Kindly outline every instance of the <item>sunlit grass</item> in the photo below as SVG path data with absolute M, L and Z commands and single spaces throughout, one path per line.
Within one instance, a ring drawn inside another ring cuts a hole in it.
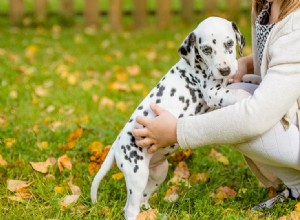
M 122 210 L 125 203 L 126 193 L 124 180 L 113 180 L 110 175 L 120 172 L 114 167 L 100 185 L 97 205 L 92 205 L 89 196 L 90 185 L 93 177 L 88 171 L 90 152 L 87 147 L 94 141 L 100 141 L 105 146 L 112 143 L 134 109 L 145 95 L 179 58 L 177 48 L 188 33 L 199 23 L 195 20 L 193 24 L 178 23 L 167 29 L 161 30 L 151 26 L 141 31 L 133 31 L 129 28 L 122 32 L 116 33 L 109 29 L 96 31 L 79 27 L 69 28 L 57 25 L 42 27 L 11 28 L 5 25 L 0 32 L 0 153 L 9 164 L 6 168 L 0 165 L 0 219 L 123 219 Z M 206 172 L 210 175 L 207 183 L 199 183 L 189 188 L 183 186 L 180 191 L 180 199 L 173 204 L 162 200 L 168 187 L 167 180 L 151 200 L 151 205 L 159 210 L 159 217 L 167 216 L 171 219 L 255 219 L 255 215 L 267 219 L 276 219 L 294 209 L 293 202 L 278 206 L 264 213 L 248 213 L 248 209 L 267 198 L 267 190 L 260 187 L 257 181 L 247 167 L 241 155 L 230 146 L 223 146 L 217 149 L 230 161 L 228 167 L 209 157 L 210 147 L 195 150 L 193 156 L 186 161 L 191 173 Z M 56 165 L 48 174 L 42 174 L 33 170 L 29 162 L 45 161 L 50 155 L 56 158 L 68 154 L 73 166 L 72 170 L 59 171 Z M 15 195 L 7 189 L 7 182 L 10 179 L 31 181 L 30 191 L 33 198 L 18 202 L 9 199 Z M 78 201 L 66 208 L 61 207 L 60 202 L 64 196 L 71 193 L 67 183 L 72 176 L 74 184 L 80 187 L 82 193 Z M 229 186 L 238 192 L 242 190 L 235 198 L 225 200 L 217 205 L 217 199 L 211 198 L 211 194 L 220 186 Z M 83 127 L 83 134 L 72 150 L 64 150 L 61 146 L 67 143 L 69 134 L 79 127 Z M 250 43 L 249 23 L 242 20 L 240 27 Z M 172 175 L 172 170 L 178 164 L 170 159 L 170 169 L 168 180 Z M 65 188 L 61 193 L 54 190 L 58 185 Z M 47 142 L 47 147 L 39 147 L 41 142 Z M 7 140 L 14 140 L 10 147 Z

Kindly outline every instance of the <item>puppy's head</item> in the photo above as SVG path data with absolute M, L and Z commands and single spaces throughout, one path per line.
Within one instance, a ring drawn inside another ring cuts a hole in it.
M 200 68 L 200 65 L 208 69 L 210 74 L 212 74 L 215 79 L 231 78 L 236 72 L 238 67 L 236 56 L 236 46 L 239 45 L 239 54 L 242 55 L 242 50 L 245 44 L 245 38 L 243 37 L 236 24 L 225 19 L 216 17 L 209 17 L 200 23 L 196 29 L 188 35 L 180 47 L 178 51 L 181 57 L 185 59 L 192 68 Z

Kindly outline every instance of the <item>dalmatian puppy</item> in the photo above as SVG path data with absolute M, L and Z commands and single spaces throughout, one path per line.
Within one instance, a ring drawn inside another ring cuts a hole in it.
M 157 103 L 178 118 L 191 115 L 203 114 L 214 109 L 233 104 L 242 99 L 249 97 L 251 95 L 243 90 L 225 88 L 228 81 L 237 71 L 238 66 L 236 58 L 236 46 L 238 42 L 240 54 L 245 43 L 244 38 L 235 24 L 222 18 L 214 17 L 209 17 L 201 22 L 196 29 L 191 32 L 186 38 L 178 50 L 181 58 L 167 73 L 144 99 L 136 109 L 127 123 L 113 144 L 105 160 L 100 169 L 94 178 L 91 188 L 91 199 L 94 204 L 97 199 L 97 191 L 100 182 L 113 165 L 115 160 L 117 165 L 124 174 L 127 188 L 127 201 L 124 210 L 126 220 L 135 220 L 139 212 L 142 205 L 149 209 L 148 199 L 151 195 L 165 179 L 168 171 L 168 165 L 167 156 L 174 152 L 178 147 L 176 145 L 161 149 L 152 154 L 147 153 L 147 149 L 138 147 L 135 143 L 135 139 L 131 132 L 133 128 L 140 127 L 134 119 L 138 116 L 156 117 L 149 107 L 149 103 Z

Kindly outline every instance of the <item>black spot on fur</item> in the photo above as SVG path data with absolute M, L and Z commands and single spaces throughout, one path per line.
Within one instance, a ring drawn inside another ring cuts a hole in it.
M 213 39 L 212 43 L 213 41 L 213 44 L 216 44 L 216 39 Z
M 163 95 L 163 93 L 165 89 L 165 86 L 160 86 L 158 91 L 156 95 L 158 97 L 164 96 Z
M 172 87 L 170 95 L 171 97 L 175 95 L 176 90 L 177 89 L 173 88 Z
M 148 111 L 144 111 L 143 114 L 145 116 L 149 115 L 148 114 Z
M 143 108 L 143 106 L 139 106 L 138 109 L 138 110 L 142 110 Z
M 138 165 L 135 165 L 134 169 L 134 173 L 136 173 L 138 171 L 139 167 Z

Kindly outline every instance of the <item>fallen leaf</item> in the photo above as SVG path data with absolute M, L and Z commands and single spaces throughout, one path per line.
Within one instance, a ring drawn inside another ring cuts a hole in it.
M 157 218 L 158 210 L 156 209 L 149 209 L 151 210 L 147 210 L 140 213 L 139 214 L 136 219 L 137 220 L 156 220 Z
M 190 173 L 187 164 L 185 162 L 181 161 L 182 162 L 179 162 L 176 168 L 175 168 L 173 177 L 169 180 L 169 184 L 170 183 L 176 184 L 180 182 L 186 183 L 187 187 L 189 185 L 188 180 Z
M 98 171 L 107 155 L 110 149 L 110 146 L 106 146 L 104 149 L 103 147 L 99 145 L 99 148 L 94 150 L 92 153 L 92 155 L 90 157 L 90 162 L 88 168 L 89 173 L 92 175 L 96 173 Z
M 130 76 L 136 76 L 140 74 L 140 67 L 137 65 L 133 65 L 131 66 L 127 66 L 127 68 L 126 69 Z
M 49 166 L 50 168 L 54 166 L 56 162 L 56 159 L 54 157 L 50 157 L 44 162 L 30 162 L 30 163 L 34 170 L 35 170 L 42 173 L 47 173 L 49 170 Z
M 183 150 L 175 152 L 172 156 L 173 160 L 177 162 L 185 160 L 189 158 L 189 156 L 190 158 L 192 154 L 192 150 L 190 149 L 185 149 L 187 150 Z
M 16 143 L 16 139 L 14 138 L 4 138 L 4 143 L 5 147 L 9 148 L 13 147 Z
M 66 195 L 59 203 L 61 206 L 66 207 L 73 203 L 74 203 L 79 199 L 80 195 Z
M 43 142 L 38 142 L 37 145 L 38 148 L 42 150 L 44 149 L 48 149 L 49 144 L 48 143 L 47 141 L 41 141 Z M 36 129 L 35 127 L 34 129 Z
M 100 101 L 99 106 L 102 107 L 113 107 L 115 103 L 114 102 L 113 100 L 107 97 L 103 97 Z
M 212 199 L 213 198 L 217 198 L 218 199 L 217 204 L 223 203 L 222 202 L 224 199 L 233 198 L 237 195 L 237 192 L 231 188 L 227 186 L 222 186 L 218 188 L 215 193 L 211 194 Z
M 300 202 L 297 202 L 295 206 L 295 211 L 296 211 L 300 212 Z
M 122 101 L 118 102 L 116 105 L 116 109 L 120 110 L 121 112 L 125 112 L 128 108 L 128 104 L 126 102 Z
M 78 140 L 82 135 L 83 133 L 83 128 L 80 127 L 78 128 L 71 133 L 68 138 L 68 140 L 69 142 Z
M 23 197 L 16 196 L 8 196 L 7 198 L 12 201 L 21 202 L 22 203 L 26 201 L 22 198 Z
M 300 220 L 300 212 L 296 211 L 292 211 L 291 213 L 285 216 L 280 217 L 279 220 Z
M 166 192 L 164 199 L 165 200 L 171 203 L 177 201 L 177 200 L 179 197 L 178 193 L 176 192 L 179 190 L 179 186 L 178 185 L 174 185 L 170 187 Z
M 210 157 L 217 160 L 219 162 L 223 163 L 225 165 L 229 165 L 229 160 L 221 153 L 215 150 L 216 149 L 211 149 L 210 153 L 207 155 Z
M 63 171 L 65 169 L 72 170 L 72 164 L 70 158 L 69 159 L 68 155 L 64 155 L 60 157 L 59 157 L 57 161 L 58 163 L 58 167 L 60 171 Z
M 207 182 L 209 178 L 208 173 L 204 172 L 205 173 L 196 173 L 191 175 L 189 179 L 189 180 L 191 184 L 195 184 L 200 182 L 201 183 L 205 183 Z
M 121 172 L 117 173 L 112 175 L 112 179 L 116 180 L 120 180 L 124 178 L 124 174 Z
M 69 188 L 70 187 L 72 194 L 73 195 L 81 195 L 81 191 L 79 187 L 75 185 L 73 185 L 72 181 L 73 183 L 73 179 L 72 177 L 68 183 Z
M 54 189 L 55 192 L 59 194 L 62 194 L 64 192 L 65 188 L 61 186 L 55 186 Z
M 11 191 L 11 192 L 15 192 L 22 189 L 27 188 L 31 185 L 31 183 L 27 181 L 15 180 L 7 180 L 7 189 Z
M 0 153 L 0 166 L 4 166 L 4 167 L 8 166 L 8 165 L 7 161 L 4 160 L 2 155 Z

